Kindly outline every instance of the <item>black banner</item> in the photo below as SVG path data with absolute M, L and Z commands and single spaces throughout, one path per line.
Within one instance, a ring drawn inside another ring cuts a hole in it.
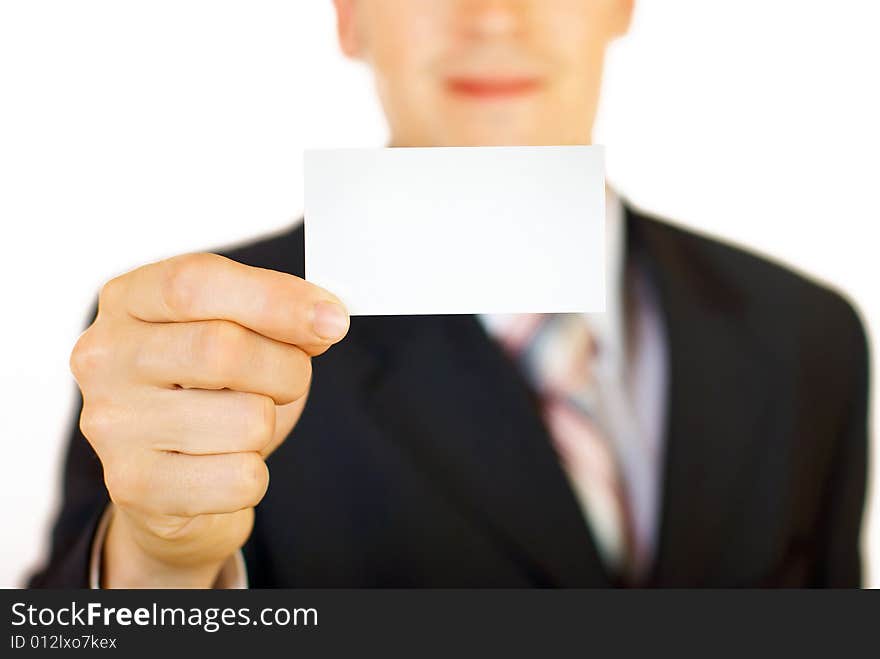
M 0 657 L 28 656 L 46 651 L 114 653 L 124 657 L 146 654 L 195 652 L 298 656 L 432 656 L 587 656 L 595 652 L 623 654 L 676 650 L 704 653 L 766 650 L 770 641 L 782 642 L 787 653 L 800 649 L 835 653 L 877 641 L 871 637 L 879 602 L 867 591 L 657 591 L 441 590 L 431 591 L 369 590 L 159 591 L 6 591 L 2 592 L 6 632 Z

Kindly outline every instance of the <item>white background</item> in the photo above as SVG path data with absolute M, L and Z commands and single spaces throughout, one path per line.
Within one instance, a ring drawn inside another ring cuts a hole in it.
M 381 146 L 386 135 L 367 72 L 336 54 L 331 0 L 0 0 L 0 198 L 3 368 L 0 372 L 0 497 L 3 518 L 0 544 L 0 585 L 16 585 L 45 551 L 49 516 L 56 503 L 61 442 L 72 415 L 74 384 L 68 372 L 67 359 L 100 282 L 133 266 L 180 252 L 213 247 L 283 227 L 296 218 L 302 206 L 302 149 L 308 147 Z M 838 286 L 857 300 L 875 335 L 880 323 L 878 244 L 880 148 L 878 85 L 880 3 L 863 0 L 814 1 L 800 0 L 640 0 L 632 33 L 611 52 L 596 142 L 606 144 L 610 182 L 639 205 L 691 226 L 756 248 Z M 880 585 L 880 524 L 873 504 L 866 533 L 870 585 Z

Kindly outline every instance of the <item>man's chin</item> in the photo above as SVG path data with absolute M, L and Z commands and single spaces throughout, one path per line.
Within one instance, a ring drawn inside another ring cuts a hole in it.
M 585 145 L 590 143 L 590 139 L 585 136 L 575 136 L 539 131 L 523 130 L 519 131 L 479 130 L 465 130 L 455 129 L 441 134 L 429 144 L 422 146 L 459 146 L 463 147 L 484 146 L 543 146 L 566 145 Z
M 585 140 L 566 140 L 547 137 L 548 138 L 526 137 L 506 137 L 488 136 L 481 138 L 465 139 L 446 142 L 442 144 L 436 144 L 432 146 L 449 146 L 472 147 L 481 146 L 485 147 L 522 146 L 551 146 L 574 145 L 587 145 L 590 143 Z

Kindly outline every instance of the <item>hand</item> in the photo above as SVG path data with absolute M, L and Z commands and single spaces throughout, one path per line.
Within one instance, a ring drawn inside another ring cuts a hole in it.
M 147 265 L 108 282 L 100 292 L 97 319 L 79 339 L 71 355 L 71 369 L 84 396 L 80 427 L 102 462 L 106 487 L 115 506 L 105 542 L 102 572 L 104 587 L 211 587 L 223 563 L 246 542 L 253 526 L 253 509 L 266 493 L 269 477 L 264 459 L 286 438 L 302 413 L 310 385 L 311 360 L 346 335 L 350 321 L 337 297 L 295 276 L 247 266 L 213 254 L 194 254 Z

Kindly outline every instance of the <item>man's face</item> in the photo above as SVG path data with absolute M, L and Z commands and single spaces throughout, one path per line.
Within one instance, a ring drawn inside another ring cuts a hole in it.
M 541 145 L 589 143 L 597 105 L 605 50 L 610 41 L 627 30 L 634 0 L 335 0 L 338 12 L 340 41 L 345 54 L 365 60 L 372 68 L 395 146 Z

